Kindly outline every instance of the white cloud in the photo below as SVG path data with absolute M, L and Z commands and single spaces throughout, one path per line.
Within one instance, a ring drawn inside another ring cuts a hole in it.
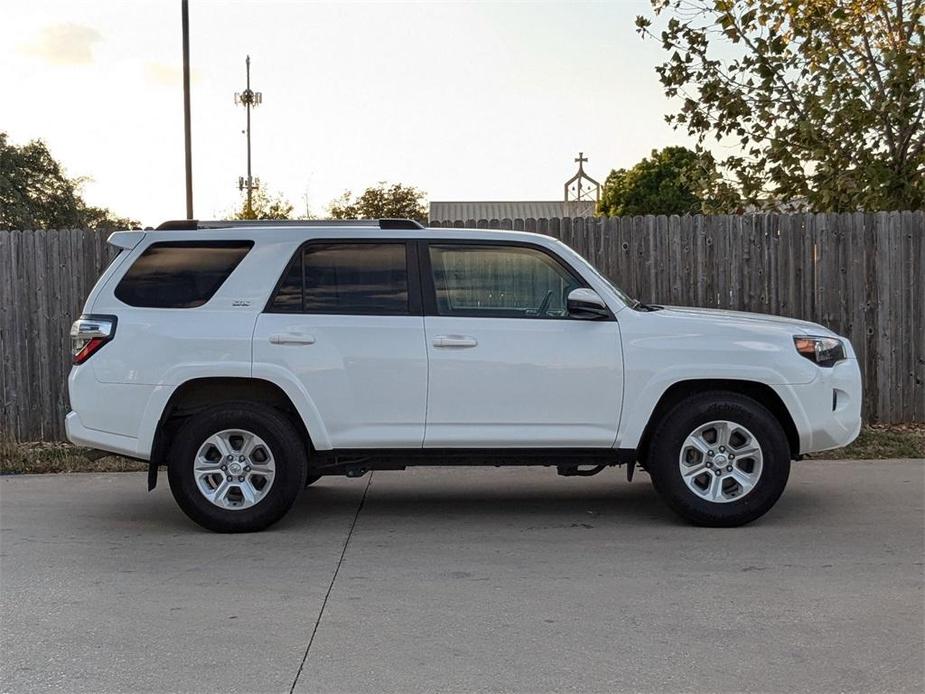
M 102 35 L 94 28 L 77 24 L 65 23 L 52 25 L 43 28 L 35 40 L 23 46 L 22 50 L 26 53 L 40 58 L 50 63 L 60 65 L 69 65 L 88 64 L 94 61 L 94 44 L 102 40 Z

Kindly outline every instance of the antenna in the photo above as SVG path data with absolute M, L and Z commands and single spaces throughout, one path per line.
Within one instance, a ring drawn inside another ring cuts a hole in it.
M 253 91 L 250 84 L 250 58 L 248 54 L 245 61 L 246 67 L 246 89 L 242 92 L 236 92 L 234 96 L 235 105 L 244 105 L 246 110 L 247 176 L 238 178 L 238 189 L 247 191 L 246 213 L 252 214 L 252 191 L 259 188 L 259 179 L 252 177 L 251 160 L 251 109 L 262 103 L 262 93 Z

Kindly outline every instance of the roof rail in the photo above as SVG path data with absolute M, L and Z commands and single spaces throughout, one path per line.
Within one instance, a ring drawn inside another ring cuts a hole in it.
M 157 226 L 155 230 L 190 230 L 217 229 L 235 227 L 278 227 L 283 226 L 306 227 L 328 226 L 367 227 L 375 227 L 392 230 L 399 229 L 424 229 L 422 225 L 414 220 L 402 219 L 323 220 L 287 220 L 168 220 Z
M 194 230 L 198 228 L 197 224 L 198 224 L 197 220 L 170 220 L 162 223 L 155 228 L 155 230 Z
M 378 220 L 379 228 L 382 229 L 389 229 L 393 230 L 400 229 L 424 229 L 425 227 L 415 220 L 400 218 L 386 218 Z

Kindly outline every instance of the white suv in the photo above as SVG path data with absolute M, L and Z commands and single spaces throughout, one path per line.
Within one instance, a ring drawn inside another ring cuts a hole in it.
M 628 297 L 571 249 L 550 237 L 513 231 L 427 229 L 405 219 L 372 222 L 273 224 L 170 222 L 153 231 L 116 232 L 109 241 L 122 251 L 94 287 L 73 330 L 74 352 L 67 431 L 72 442 L 149 461 L 149 489 L 164 465 L 177 503 L 195 522 L 216 531 L 254 531 L 281 519 L 303 488 L 325 475 L 361 476 L 368 471 L 420 465 L 549 465 L 564 475 L 588 475 L 620 463 L 646 470 L 666 502 L 683 517 L 702 525 L 729 526 L 744 524 L 767 512 L 785 489 L 792 458 L 852 442 L 860 430 L 861 384 L 858 364 L 850 343 L 818 324 L 754 314 L 645 305 Z

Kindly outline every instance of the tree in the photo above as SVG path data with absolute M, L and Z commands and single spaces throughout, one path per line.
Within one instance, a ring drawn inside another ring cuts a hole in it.
M 764 206 L 802 201 L 814 211 L 836 211 L 922 208 L 925 197 L 925 0 L 651 0 L 655 15 L 670 16 L 657 36 L 648 17 L 636 17 L 640 34 L 655 38 L 671 56 L 656 69 L 667 96 L 683 99 L 679 111 L 667 117 L 669 122 L 697 137 L 701 146 L 708 136 L 739 150 L 720 163 L 738 179 L 747 201 Z
M 0 132 L 0 229 L 46 229 L 87 228 L 107 230 L 132 228 L 140 226 L 138 221 L 115 216 L 109 210 L 87 205 L 81 195 L 81 188 L 87 179 L 67 177 L 61 164 L 54 159 L 44 142 L 33 140 L 21 146 L 10 144 L 6 132 Z
M 660 214 L 691 214 L 703 212 L 721 213 L 735 211 L 739 205 L 738 195 L 732 186 L 721 180 L 713 158 L 707 153 L 700 154 L 684 147 L 674 146 L 652 151 L 651 158 L 645 158 L 630 169 L 612 170 L 604 184 L 598 209 L 599 214 L 610 216 Z
M 423 221 L 427 219 L 428 211 L 425 202 L 425 194 L 416 188 L 399 184 L 390 185 L 381 181 L 378 185 L 367 188 L 360 196 L 355 198 L 350 191 L 346 191 L 341 197 L 331 203 L 328 211 L 333 219 L 362 219 L 405 218 Z
M 239 208 L 229 216 L 231 220 L 277 220 L 290 219 L 294 206 L 279 194 L 271 196 L 264 188 L 259 188 L 252 191 L 250 207 L 248 204 L 246 190 L 242 195 L 242 200 Z

